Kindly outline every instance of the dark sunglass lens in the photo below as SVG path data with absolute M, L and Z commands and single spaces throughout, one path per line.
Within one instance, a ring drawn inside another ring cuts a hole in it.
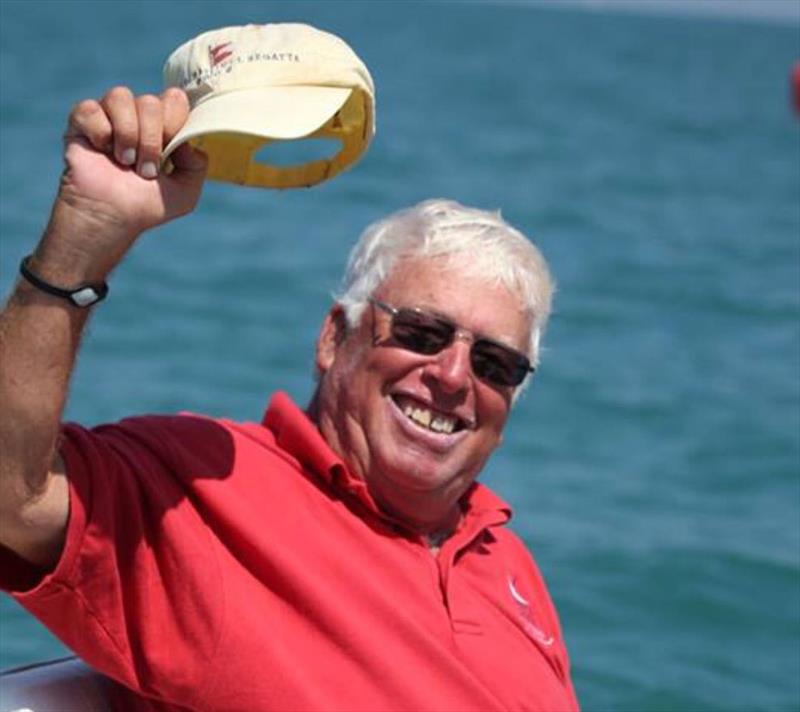
M 506 386 L 517 386 L 523 381 L 529 370 L 529 361 L 525 356 L 500 345 L 485 341 L 479 341 L 474 344 L 471 353 L 471 361 L 474 372 L 479 377 L 497 385 Z
M 423 354 L 434 354 L 446 347 L 451 340 L 455 330 L 453 326 L 428 315 L 410 310 L 400 310 L 394 317 L 392 323 L 392 336 L 404 347 L 415 352 Z

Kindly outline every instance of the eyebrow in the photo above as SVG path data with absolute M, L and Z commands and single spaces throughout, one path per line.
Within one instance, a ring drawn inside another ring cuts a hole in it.
M 475 340 L 481 340 L 503 348 L 510 349 L 527 357 L 528 353 L 526 348 L 521 348 L 506 342 L 487 336 L 482 333 L 467 329 L 471 333 L 475 336 Z M 459 329 L 463 327 L 454 319 L 433 308 L 418 306 L 411 307 L 397 307 L 395 308 L 421 312 L 436 317 L 444 321 L 454 325 Z

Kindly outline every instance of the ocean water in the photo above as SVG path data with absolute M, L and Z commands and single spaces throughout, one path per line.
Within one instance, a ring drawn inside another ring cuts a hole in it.
M 799 25 L 728 19 L 608 13 L 514 3 L 0 2 L 0 288 L 7 294 L 20 258 L 32 249 L 45 222 L 61 168 L 60 139 L 70 105 L 121 83 L 140 91 L 158 91 L 162 62 L 175 46 L 206 29 L 248 22 L 304 20 L 345 37 L 370 67 L 378 88 L 378 134 L 368 154 L 353 170 L 313 190 L 278 193 L 209 183 L 196 213 L 145 237 L 111 280 L 111 295 L 93 316 L 73 383 L 67 417 L 92 425 L 134 413 L 190 410 L 251 420 L 259 418 L 270 393 L 284 388 L 302 403 L 310 396 L 312 344 L 353 240 L 366 224 L 397 208 L 437 195 L 496 209 L 537 241 L 560 284 L 541 368 L 509 423 L 506 441 L 483 478 L 515 505 L 514 527 L 529 543 L 549 582 L 567 636 L 578 694 L 586 711 L 800 710 L 800 118 L 790 107 L 788 74 L 800 54 Z M 60 655 L 62 647 L 9 598 L 0 599 L 0 668 Z

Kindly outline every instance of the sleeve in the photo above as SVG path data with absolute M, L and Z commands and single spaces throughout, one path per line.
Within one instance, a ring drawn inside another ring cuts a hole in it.
M 64 425 L 60 449 L 66 464 L 70 490 L 70 512 L 65 546 L 55 569 L 37 582 L 19 558 L 3 551 L 3 583 L 16 599 L 67 645 L 98 670 L 142 694 L 185 704 L 188 699 L 202 699 L 203 683 L 214 657 L 224 614 L 224 598 L 215 542 L 195 502 L 197 482 L 227 477 L 233 467 L 233 437 L 218 421 L 192 416 L 134 418 L 90 431 L 75 425 Z

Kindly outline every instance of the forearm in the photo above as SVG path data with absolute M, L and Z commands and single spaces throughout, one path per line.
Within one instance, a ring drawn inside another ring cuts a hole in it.
M 31 528 L 38 528 L 46 544 L 66 521 L 67 503 L 62 493 L 60 500 L 52 492 L 53 467 L 60 422 L 81 336 L 91 310 L 75 307 L 65 299 L 47 294 L 20 278 L 0 318 L 0 505 L 0 542 L 22 554 L 30 555 L 39 547 L 38 534 L 31 535 Z M 116 228 L 82 216 L 58 201 L 45 234 L 29 263 L 30 270 L 47 282 L 65 287 L 104 280 L 110 267 L 106 259 L 93 258 L 84 245 L 105 241 Z M 49 497 L 54 499 L 51 506 L 45 502 Z
M 164 144 L 182 127 L 188 114 L 188 100 L 182 91 L 172 88 L 159 97 L 148 95 L 134 97 L 128 89 L 117 86 L 100 99 L 79 101 L 70 114 L 65 140 L 65 169 L 48 228 L 26 267 L 43 283 L 65 290 L 103 282 L 144 231 L 192 211 L 199 197 L 205 176 L 206 159 L 185 143 L 172 154 L 173 172 L 142 175 L 143 166 L 157 165 Z M 0 543 L 36 564 L 47 566 L 54 564 L 61 550 L 69 509 L 66 473 L 56 451 L 61 417 L 81 335 L 89 313 L 63 298 L 20 280 L 0 317 Z

